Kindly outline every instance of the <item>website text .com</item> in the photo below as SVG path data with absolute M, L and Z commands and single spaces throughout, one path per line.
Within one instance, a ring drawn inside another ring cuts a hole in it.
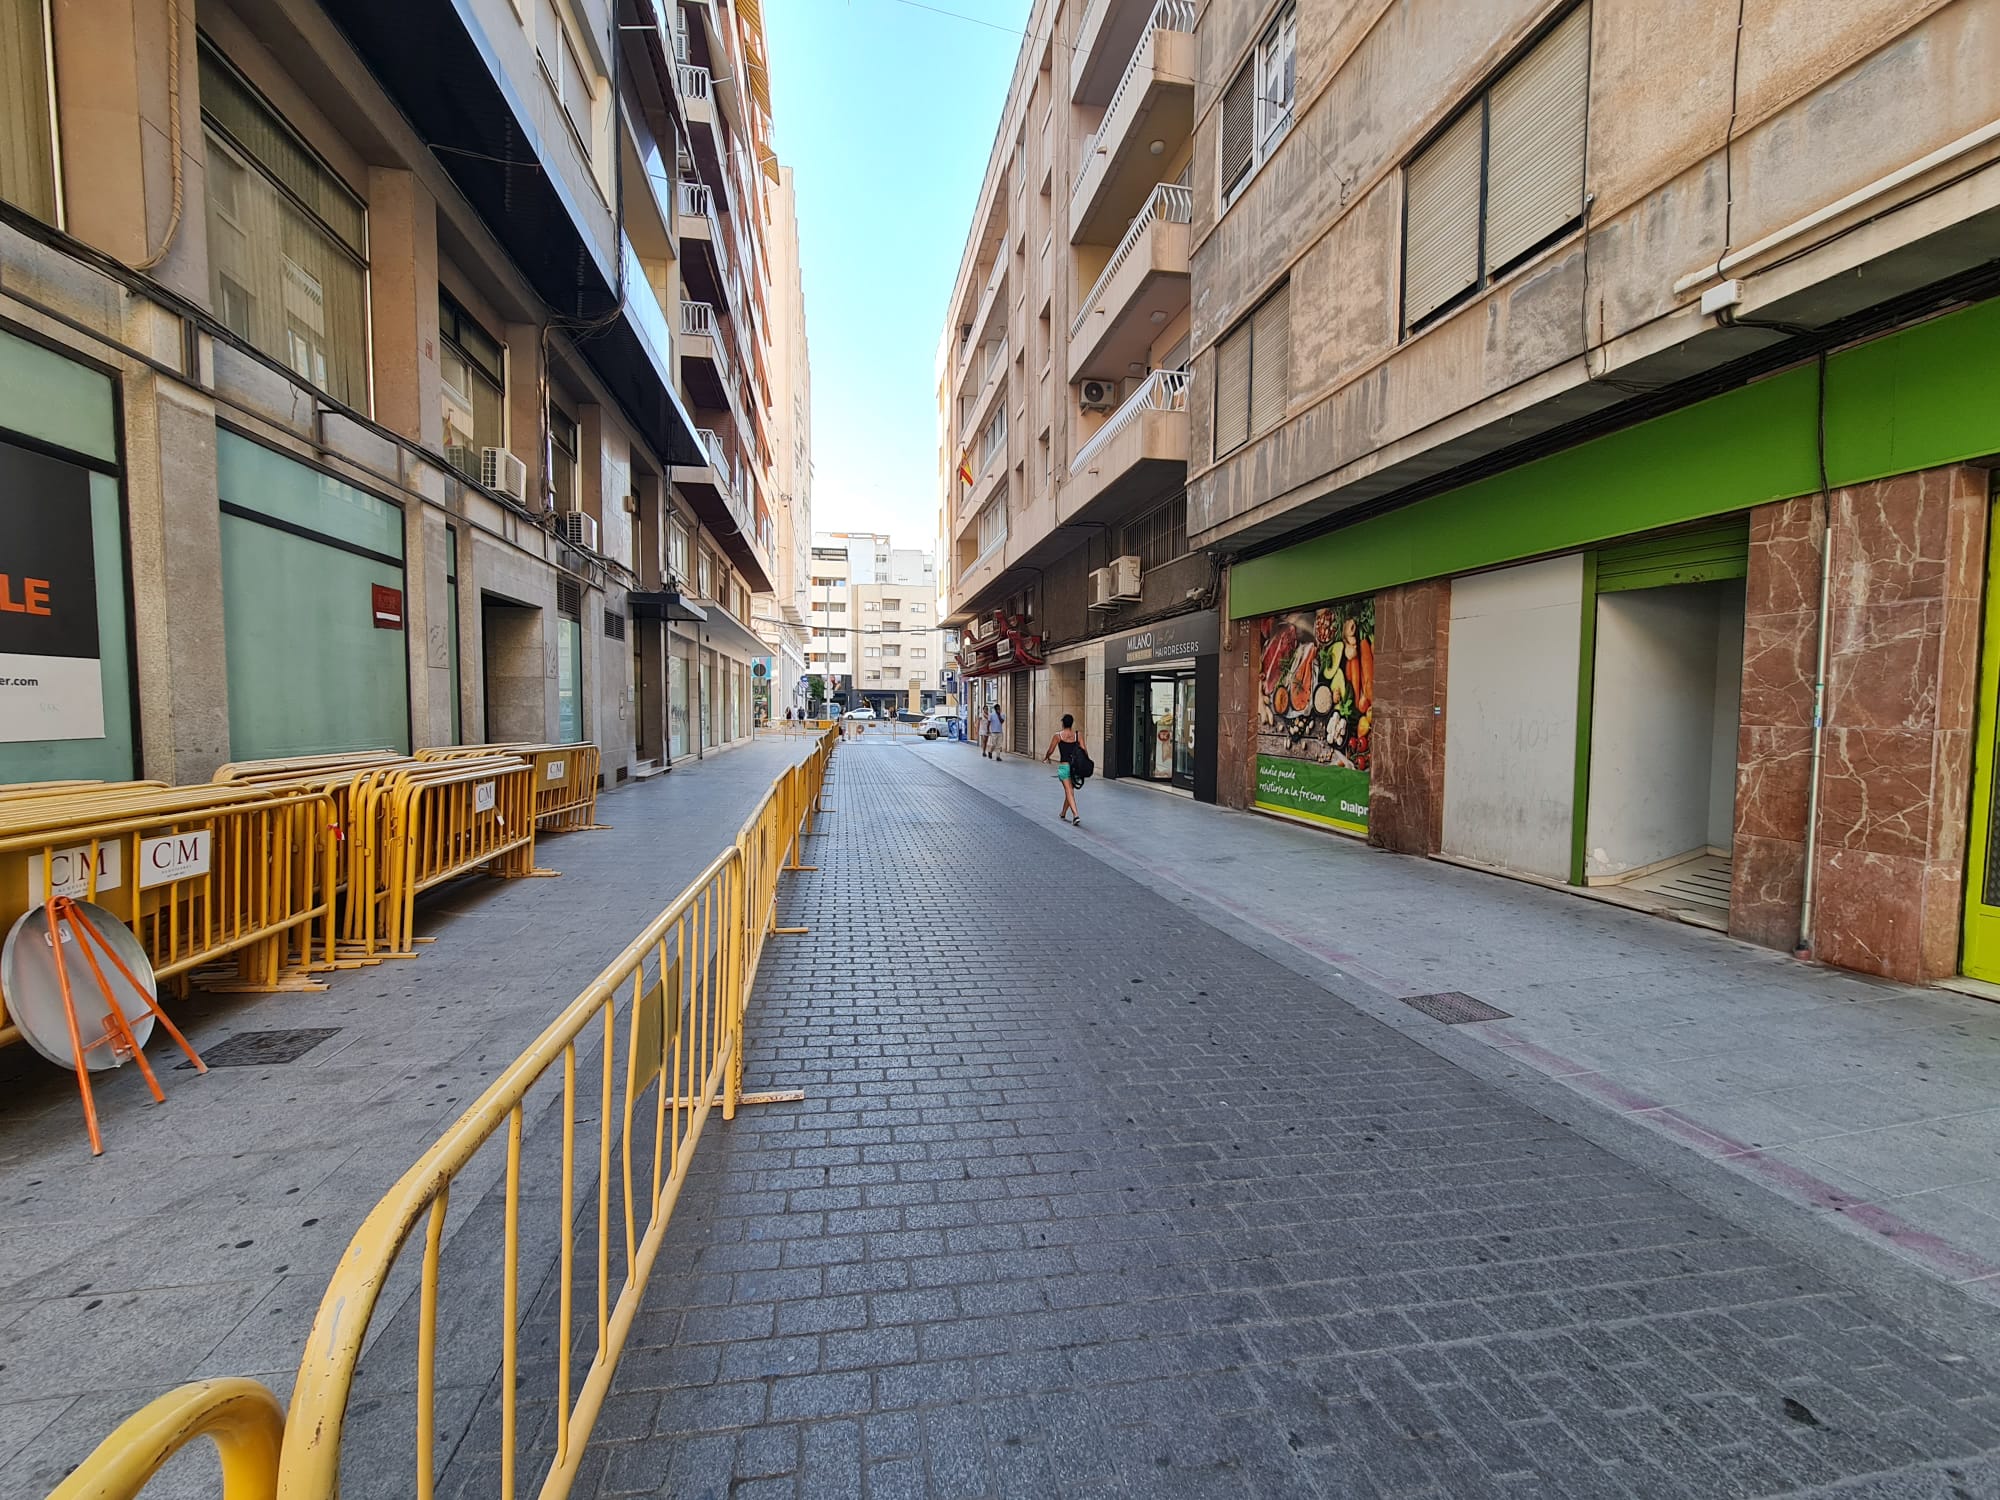
M 30 677 L 0 677 L 0 687 L 36 687 L 40 685 L 38 678 Z

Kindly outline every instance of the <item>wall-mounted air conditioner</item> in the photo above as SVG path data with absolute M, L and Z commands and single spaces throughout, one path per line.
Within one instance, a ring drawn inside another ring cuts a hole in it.
M 523 461 L 504 448 L 487 447 L 480 449 L 480 482 L 486 487 L 525 504 L 527 471 Z
M 599 533 L 597 519 L 584 511 L 565 511 L 557 517 L 558 534 L 565 543 L 576 548 L 597 551 L 599 546 Z
M 1111 410 L 1117 406 L 1119 399 L 1118 387 L 1114 382 L 1098 380 L 1085 380 L 1079 386 L 1080 404 L 1083 410 Z
M 1113 586 L 1113 569 L 1109 567 L 1092 570 L 1090 574 L 1091 586 L 1090 609 L 1106 609 L 1116 607 L 1116 601 L 1112 598 Z
M 1109 570 L 1112 576 L 1111 600 L 1118 602 L 1128 602 L 1140 599 L 1141 561 L 1137 555 L 1124 555 L 1113 560 Z

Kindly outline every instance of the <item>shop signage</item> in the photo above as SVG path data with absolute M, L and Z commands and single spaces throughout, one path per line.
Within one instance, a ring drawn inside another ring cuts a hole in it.
M 141 889 L 147 889 L 207 873 L 210 867 L 211 835 L 207 830 L 200 830 L 141 840 L 138 884 Z
M 95 739 L 105 734 L 89 472 L 78 466 L 0 442 L 0 742 Z
M 1255 806 L 1287 813 L 1360 834 L 1367 833 L 1374 696 L 1374 598 L 1364 596 L 1264 617 L 1258 622 Z
M 566 759 L 556 759 L 548 762 L 545 771 L 545 780 L 552 782 L 563 780 L 566 770 Z
M 1220 641 L 1219 614 L 1211 610 L 1176 617 L 1106 639 L 1105 664 L 1108 671 L 1128 666 L 1157 665 L 1168 668 L 1219 652 Z
M 477 783 L 474 788 L 474 802 L 475 812 L 483 812 L 493 810 L 496 804 L 496 783 L 490 780 Z
M 52 851 L 47 871 L 50 893 L 83 900 L 92 890 L 92 861 L 90 845 L 85 844 Z M 119 888 L 122 883 L 121 843 L 99 843 L 96 850 L 94 887 L 99 894 Z M 31 909 L 43 904 L 45 867 L 43 855 L 30 856 L 27 866 L 27 906 Z
M 404 625 L 403 599 L 400 589 L 378 584 L 371 585 L 373 621 L 375 628 L 381 629 L 400 630 Z

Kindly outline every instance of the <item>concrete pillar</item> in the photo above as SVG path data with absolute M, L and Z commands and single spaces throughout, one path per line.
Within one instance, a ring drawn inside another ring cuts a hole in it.
M 1256 620 L 1233 621 L 1229 616 L 1226 573 L 1219 609 L 1222 617 L 1217 699 L 1210 722 L 1214 725 L 1212 753 L 1217 757 L 1216 793 L 1218 805 L 1245 809 L 1254 801 L 1256 697 L 1253 687 L 1256 669 Z
M 68 232 L 128 265 L 141 265 L 169 246 L 149 273 L 178 293 L 205 306 L 209 300 L 204 208 L 205 148 L 199 108 L 195 8 L 191 0 L 173 0 L 174 12 L 161 0 L 56 0 L 51 21 L 57 91 L 62 113 L 61 149 L 65 222 Z M 180 218 L 174 223 L 174 159 L 171 147 L 169 72 L 165 64 L 171 35 L 179 45 Z
M 437 451 L 443 446 L 443 421 L 438 349 L 439 320 L 436 202 L 411 173 L 402 170 L 370 167 L 368 223 L 371 254 L 369 284 L 376 420 L 399 434 Z
M 214 404 L 201 394 L 139 367 L 127 372 L 123 388 L 134 625 L 143 775 L 176 783 L 204 782 L 231 756 Z

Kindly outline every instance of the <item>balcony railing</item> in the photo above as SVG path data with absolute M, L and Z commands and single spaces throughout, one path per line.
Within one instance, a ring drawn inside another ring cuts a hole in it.
M 719 377 L 727 385 L 731 379 L 731 367 L 712 304 L 700 301 L 682 300 L 681 305 L 681 331 L 683 335 L 701 337 L 709 340 L 709 354 L 716 366 Z
M 714 218 L 714 205 L 712 191 L 705 183 L 683 180 L 678 185 L 678 206 L 681 213 L 710 219 Z
M 1138 73 L 1147 42 L 1155 31 L 1164 30 L 1191 33 L 1195 30 L 1195 0 L 1158 0 L 1142 32 L 1118 86 L 1106 107 L 1098 129 L 1085 147 L 1073 189 L 1071 211 L 1074 216 L 1077 201 L 1088 178 L 1089 168 Z
M 707 101 L 711 94 L 711 76 L 709 68 L 684 62 L 679 65 L 679 80 L 682 93 L 691 100 Z
M 1153 372 L 1078 451 L 1071 462 L 1072 476 L 1084 473 L 1090 461 L 1113 439 L 1148 411 L 1169 411 L 1186 412 L 1189 371 L 1160 369 Z
M 1190 187 L 1164 183 L 1156 186 L 1138 215 L 1134 218 L 1106 266 L 1082 301 L 1072 325 L 1072 335 L 1080 329 L 1102 293 L 1129 257 L 1148 228 L 1155 222 L 1192 223 L 1192 195 Z

